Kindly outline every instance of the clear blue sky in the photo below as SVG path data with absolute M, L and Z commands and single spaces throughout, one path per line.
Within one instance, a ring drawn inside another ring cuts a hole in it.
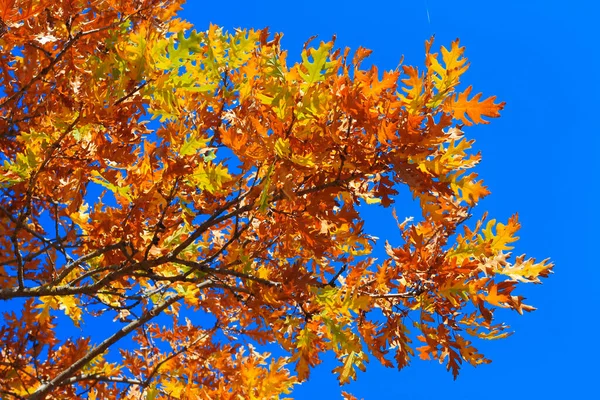
M 542 285 L 531 285 L 520 291 L 539 311 L 521 317 L 515 313 L 500 314 L 517 332 L 506 340 L 477 343 L 494 363 L 475 369 L 466 365 L 456 382 L 438 363 L 415 360 L 412 366 L 400 372 L 371 363 L 357 382 L 343 388 L 364 399 L 476 399 L 506 396 L 511 399 L 593 399 L 600 394 L 598 359 L 600 355 L 597 334 L 600 325 L 597 313 L 600 276 L 598 264 L 592 261 L 592 251 L 598 246 L 593 233 L 600 223 L 596 206 L 600 171 L 598 114 L 599 33 L 597 26 L 600 7 L 595 1 L 509 1 L 502 2 L 421 0 L 405 1 L 241 1 L 211 2 L 190 0 L 182 15 L 200 30 L 207 29 L 210 21 L 227 29 L 271 27 L 272 32 L 284 32 L 283 44 L 292 60 L 297 60 L 304 41 L 314 34 L 327 41 L 336 33 L 338 46 L 365 47 L 375 50 L 370 60 L 381 69 L 394 69 L 403 54 L 406 64 L 423 66 L 423 42 L 435 33 L 437 46 L 447 45 L 458 36 L 472 65 L 462 82 L 508 103 L 501 118 L 488 125 L 466 129 L 466 135 L 477 140 L 476 147 L 483 153 L 483 161 L 478 170 L 493 194 L 479 204 L 495 218 L 503 221 L 518 210 L 523 228 L 515 252 L 540 258 L 551 257 L 556 265 L 555 274 Z M 330 372 L 334 364 L 326 362 L 312 373 L 311 381 L 298 387 L 293 394 L 296 399 L 339 399 L 340 387 Z M 388 214 L 370 213 L 367 228 L 381 238 L 398 234 L 380 216 Z M 410 203 L 399 198 L 397 208 L 400 218 L 415 212 Z

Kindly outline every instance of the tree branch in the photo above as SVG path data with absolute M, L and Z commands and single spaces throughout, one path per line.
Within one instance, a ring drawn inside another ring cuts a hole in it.
M 0 108 L 2 108 L 7 104 L 24 93 L 36 82 L 51 71 L 53 67 L 57 64 L 64 55 L 80 38 L 109 29 L 117 25 L 117 23 L 114 23 L 107 26 L 93 29 L 86 31 L 80 31 L 67 41 L 65 45 L 55 57 L 51 60 L 49 64 L 45 67 L 26 84 L 16 92 L 9 96 L 0 104 Z
M 75 268 L 83 263 L 87 261 L 97 257 L 109 251 L 121 248 L 124 246 L 125 242 L 120 242 L 110 245 L 109 245 L 93 251 L 83 256 L 78 259 L 71 262 L 64 267 L 58 277 L 54 281 L 55 285 L 59 283 Z
M 380 298 L 384 299 L 397 298 L 402 298 L 404 299 L 413 298 L 425 292 L 425 288 L 419 288 L 417 289 L 401 293 L 374 294 L 366 293 L 362 293 L 366 294 L 372 298 L 376 299 Z
M 150 81 L 144 81 L 128 93 L 119 99 L 114 103 L 115 106 L 120 104 L 133 96 L 147 85 Z
M 168 356 L 162 360 L 158 362 L 158 363 L 153 369 L 151 373 L 146 378 L 143 382 L 143 386 L 148 386 L 148 385 L 152 379 L 158 372 L 162 365 L 163 365 L 170 360 L 178 356 L 187 351 L 197 343 L 201 340 L 207 337 L 210 333 L 214 333 L 218 326 L 218 322 L 214 327 L 208 330 L 206 334 L 199 336 L 190 343 L 184 346 L 180 349 L 172 353 Z
M 69 379 L 73 377 L 80 369 L 110 348 L 110 347 L 136 329 L 140 327 L 162 313 L 167 308 L 183 298 L 180 294 L 168 299 L 161 304 L 145 312 L 141 317 L 122 328 L 90 351 L 59 374 L 49 382 L 45 384 L 29 397 L 29 400 L 41 400 L 54 389 L 64 384 Z M 199 289 L 210 287 L 213 283 L 210 279 L 198 285 Z
M 28 226 L 23 224 L 20 229 L 24 230 L 39 240 L 58 251 L 61 251 L 61 246 L 49 239 L 48 239 Z M 18 219 L 14 216 L 0 204 L 0 211 L 13 223 L 17 224 Z
M 67 379 L 59 386 L 63 386 L 68 385 L 75 383 L 84 381 L 91 380 L 99 382 L 120 383 L 124 383 L 132 385 L 143 385 L 143 382 L 141 380 L 124 377 L 114 377 L 106 376 L 98 374 L 84 374 L 82 375 L 74 376 Z
M 226 275 L 234 276 L 239 278 L 246 279 L 269 286 L 280 287 L 282 283 L 261 278 L 245 273 L 239 272 L 234 270 L 226 269 L 214 269 L 208 267 L 202 263 L 180 259 L 175 259 L 174 262 L 187 266 L 198 271 L 207 273 L 211 274 Z

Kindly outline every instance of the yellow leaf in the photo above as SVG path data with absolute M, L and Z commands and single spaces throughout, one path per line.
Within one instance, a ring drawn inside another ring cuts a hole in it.
M 313 359 L 313 354 L 316 350 L 314 343 L 317 338 L 316 334 L 312 332 L 308 324 L 299 332 L 296 341 L 296 351 L 291 358 L 291 361 L 297 361 L 296 367 L 296 371 L 298 375 L 298 379 L 302 381 L 308 379 L 310 366 L 316 365 Z
M 200 138 L 193 134 L 186 138 L 179 151 L 179 155 L 183 156 L 192 155 L 196 153 L 199 149 L 205 147 L 209 139 Z
M 332 42 L 326 43 L 322 43 L 318 49 L 311 48 L 310 50 L 304 50 L 301 55 L 302 61 L 302 65 L 306 72 L 300 71 L 300 76 L 304 79 L 306 83 L 310 84 L 323 81 L 332 71 L 336 63 L 333 61 L 327 61 L 329 57 L 329 53 L 333 46 Z M 312 62 L 308 60 L 309 54 L 312 59 Z
M 50 310 L 60 309 L 66 313 L 64 314 L 71 318 L 75 325 L 79 327 L 82 315 L 82 311 L 80 307 L 79 300 L 74 296 L 42 296 L 39 300 L 43 303 L 36 306 L 37 309 L 41 309 L 42 311 L 38 316 L 38 320 L 43 323 L 50 318 Z
M 549 258 L 537 263 L 536 263 L 534 258 L 530 258 L 524 261 L 524 255 L 518 257 L 513 265 L 509 265 L 501 269 L 495 271 L 495 272 L 508 276 L 512 279 L 523 282 L 541 283 L 539 277 L 548 277 L 550 273 L 552 273 L 553 264 L 549 262 Z
M 286 139 L 278 138 L 275 144 L 275 149 L 276 153 L 279 157 L 286 158 L 291 152 L 290 143 L 288 139 Z
M 407 107 L 408 110 L 411 115 L 416 115 L 423 106 L 424 92 L 423 74 L 419 75 L 418 68 L 407 66 L 403 66 L 404 73 L 409 77 L 401 81 L 407 86 L 401 89 L 407 94 L 405 95 L 399 95 L 402 101 Z
M 476 204 L 480 199 L 486 196 L 491 192 L 483 185 L 482 180 L 476 181 L 477 174 L 473 173 L 464 176 L 459 179 L 456 178 L 462 173 L 451 174 L 451 179 L 452 181 L 451 186 L 453 190 L 461 200 L 472 206 Z
M 162 392 L 166 393 L 170 398 L 180 399 L 185 387 L 183 383 L 178 381 L 175 379 L 167 379 L 162 381 Z
M 308 167 L 312 167 L 316 166 L 313 160 L 313 155 L 314 154 L 311 153 L 301 156 L 300 155 L 292 154 L 290 160 L 296 164 L 301 166 Z
M 339 375 L 338 379 L 339 379 L 340 384 L 344 384 L 348 383 L 352 380 L 356 380 L 356 368 L 357 368 L 364 372 L 366 370 L 366 366 L 364 362 L 366 361 L 366 355 L 362 352 L 356 352 L 352 351 L 347 355 L 343 356 L 343 364 L 334 368 L 333 372 Z
M 520 226 L 518 222 L 518 215 L 515 214 L 511 217 L 506 225 L 499 223 L 496 224 L 496 220 L 490 220 L 483 232 L 485 240 L 490 242 L 490 246 L 494 252 L 509 250 L 513 248 L 512 246 L 508 246 L 508 244 L 516 241 L 520 238 L 514 235 L 519 230 Z M 493 233 L 494 226 L 496 233 Z
M 459 41 L 457 38 L 452 44 L 450 50 L 449 50 L 442 46 L 441 50 L 444 67 L 438 60 L 438 54 L 436 53 L 427 55 L 430 63 L 430 69 L 435 73 L 433 77 L 435 87 L 442 94 L 458 84 L 459 82 L 459 77 L 467 70 L 469 66 L 466 62 L 467 60 L 463 58 L 464 48 L 459 46 Z
M 90 180 L 104 187 L 112 192 L 116 196 L 114 197 L 120 196 L 124 198 L 131 203 L 132 199 L 130 192 L 130 187 L 126 186 L 122 187 L 112 183 L 96 170 L 92 170 L 90 174 L 91 175 Z
M 67 316 L 69 316 L 76 326 L 78 326 L 81 320 L 82 314 L 82 310 L 81 310 L 78 298 L 74 296 L 58 296 L 59 309 L 63 310 Z
M 221 192 L 223 184 L 233 180 L 227 168 L 219 164 L 214 164 L 211 162 L 206 162 L 198 165 L 189 179 L 194 184 L 201 190 L 205 190 L 211 193 Z

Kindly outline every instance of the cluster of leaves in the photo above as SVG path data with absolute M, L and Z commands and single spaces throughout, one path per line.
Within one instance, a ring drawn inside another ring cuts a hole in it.
M 388 72 L 360 68 L 369 50 L 336 50 L 332 41 L 303 49 L 300 62 L 289 67 L 278 35 L 248 29 L 227 33 L 215 26 L 200 33 L 176 16 L 181 0 L 0 0 L 0 297 L 16 311 L 5 313 L 0 330 L 0 394 L 17 398 L 248 398 L 277 398 L 305 379 L 324 352 L 332 351 L 340 362 L 334 370 L 341 383 L 348 383 L 373 357 L 386 366 L 406 367 L 414 354 L 445 363 L 455 376 L 462 362 L 476 365 L 487 362 L 467 337 L 491 339 L 507 336 L 506 325 L 494 321 L 494 307 L 531 311 L 513 291 L 519 282 L 537 282 L 551 272 L 552 264 L 509 254 L 519 226 L 516 215 L 505 224 L 483 218 L 472 229 L 465 226 L 472 207 L 489 192 L 471 169 L 481 160 L 460 128 L 498 116 L 503 105 L 456 88 L 468 66 L 458 41 L 436 54 L 428 41 L 424 70 L 407 66 Z M 422 208 L 422 219 L 398 223 L 402 246 L 386 245 L 387 258 L 378 261 L 370 256 L 375 239 L 364 232 L 359 204 L 392 205 L 399 185 L 406 185 Z M 86 337 L 86 322 L 104 315 L 115 318 L 109 336 L 99 344 Z M 75 338 L 61 338 L 56 329 L 61 313 L 72 319 Z M 277 343 L 290 357 L 275 358 L 251 344 Z M 121 344 L 130 334 L 137 345 L 130 351 Z M 209 315 L 192 323 L 193 315 Z

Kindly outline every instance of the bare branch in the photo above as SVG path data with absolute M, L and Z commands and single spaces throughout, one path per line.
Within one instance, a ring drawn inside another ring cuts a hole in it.
M 48 239 L 28 226 L 23 224 L 20 229 L 24 230 L 41 241 L 45 243 L 49 246 L 57 250 L 57 251 L 61 251 L 61 246 L 52 240 Z M 18 223 L 18 219 L 14 216 L 0 204 L 0 211 L 12 222 L 16 224 Z

